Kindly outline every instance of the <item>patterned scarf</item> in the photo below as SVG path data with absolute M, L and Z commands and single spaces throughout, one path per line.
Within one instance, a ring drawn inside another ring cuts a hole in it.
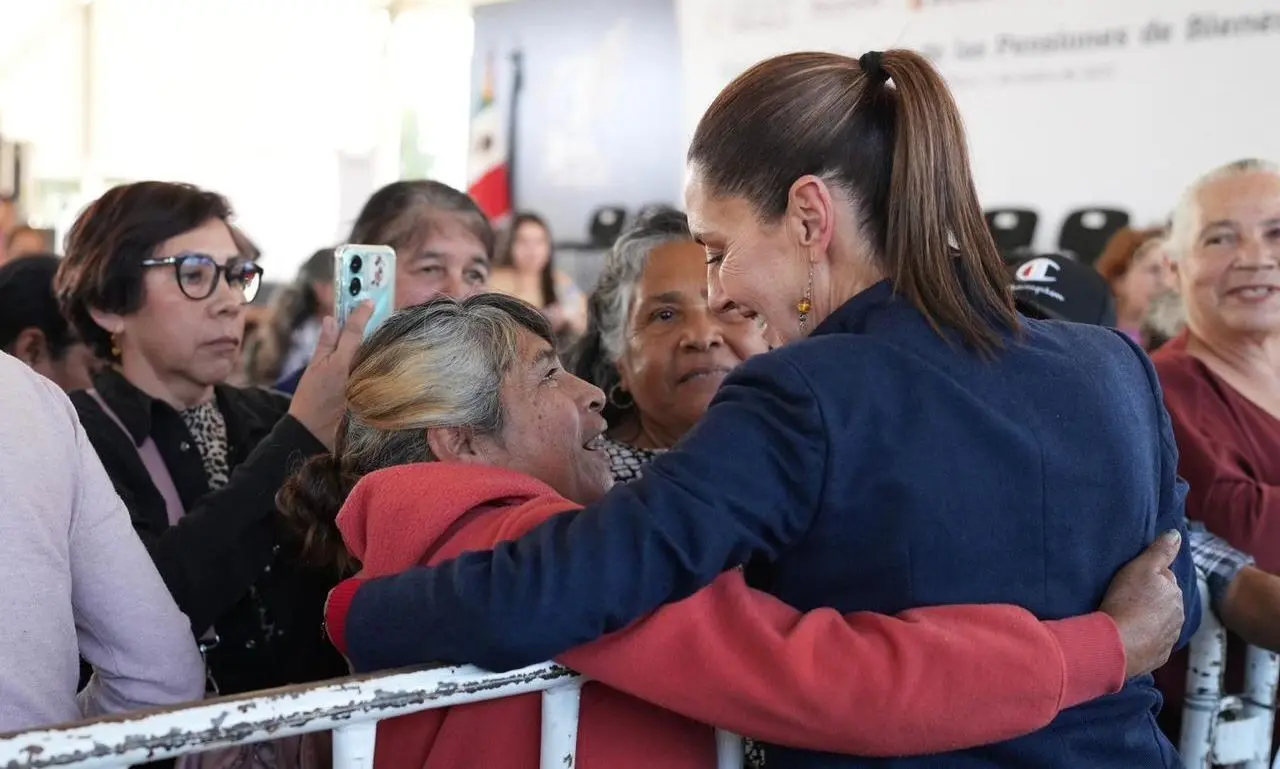
M 229 478 L 229 447 L 225 419 L 214 400 L 194 408 L 183 411 L 181 415 L 196 444 L 202 458 L 210 490 L 215 490 L 225 485 Z

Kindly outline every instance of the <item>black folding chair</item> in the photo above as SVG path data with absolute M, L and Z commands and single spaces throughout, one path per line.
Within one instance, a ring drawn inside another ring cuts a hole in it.
M 603 249 L 611 248 L 624 229 L 627 218 L 626 209 L 620 206 L 602 206 L 593 211 L 588 228 L 589 241 L 592 247 Z
M 1059 249 L 1072 255 L 1080 262 L 1091 265 L 1099 258 L 1111 237 L 1118 231 L 1129 225 L 1130 217 L 1126 211 L 1098 207 L 1080 209 L 1071 213 L 1064 222 L 1059 237 Z
M 1007 256 L 1030 248 L 1033 244 L 1039 216 L 1034 210 L 1014 208 L 987 209 L 985 216 L 988 227 L 999 250 Z

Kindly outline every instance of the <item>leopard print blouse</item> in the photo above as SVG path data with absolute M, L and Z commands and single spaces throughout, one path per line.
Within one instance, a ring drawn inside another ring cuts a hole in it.
M 225 418 L 217 406 L 216 401 L 212 401 L 181 412 L 182 418 L 193 438 L 202 458 L 210 490 L 221 488 L 228 482 L 230 470 L 229 465 L 229 446 Z

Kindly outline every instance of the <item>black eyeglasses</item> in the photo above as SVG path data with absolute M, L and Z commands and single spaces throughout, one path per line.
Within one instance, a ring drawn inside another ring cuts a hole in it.
M 179 288 L 187 298 L 198 301 L 210 297 L 214 292 L 220 278 L 224 276 L 228 285 L 233 289 L 241 292 L 246 303 L 252 302 L 260 289 L 263 270 L 252 260 L 234 260 L 224 265 L 218 264 L 213 257 L 203 254 L 188 254 L 182 256 L 145 260 L 140 263 L 144 267 L 154 267 L 173 266 Z

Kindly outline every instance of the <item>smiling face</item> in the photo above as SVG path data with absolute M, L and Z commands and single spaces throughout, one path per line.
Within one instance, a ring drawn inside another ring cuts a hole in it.
M 596 387 L 565 371 L 549 343 L 527 329 L 520 329 L 517 357 L 504 377 L 501 389 L 503 424 L 499 435 L 476 438 L 476 452 L 486 463 L 529 475 L 542 481 L 567 499 L 585 505 L 602 498 L 613 483 L 609 457 L 598 440 L 607 427 L 601 413 L 605 395 Z
M 1178 245 L 1178 258 L 1173 264 L 1177 284 L 1186 304 L 1189 328 L 1200 337 L 1237 338 L 1280 335 L 1280 176 L 1263 170 L 1232 175 L 1212 181 L 1201 188 L 1189 212 L 1189 217 Z
M 647 432 L 678 440 L 702 417 L 727 373 L 744 360 L 767 349 L 758 325 L 735 310 L 719 313 L 713 311 L 708 301 L 707 274 L 704 251 L 698 244 L 690 241 L 669 243 L 655 248 L 650 254 L 643 274 L 636 287 L 627 324 L 627 346 L 617 365 L 623 387 L 633 398 L 643 423 L 652 428 Z
M 795 301 L 806 294 L 808 258 L 789 231 L 786 218 L 776 223 L 762 222 L 746 198 L 717 196 L 704 184 L 698 169 L 692 168 L 686 184 L 686 202 L 691 230 L 705 251 L 709 300 L 714 311 L 723 312 L 735 309 L 748 319 L 758 319 L 765 324 L 764 337 L 772 347 L 802 336 Z

